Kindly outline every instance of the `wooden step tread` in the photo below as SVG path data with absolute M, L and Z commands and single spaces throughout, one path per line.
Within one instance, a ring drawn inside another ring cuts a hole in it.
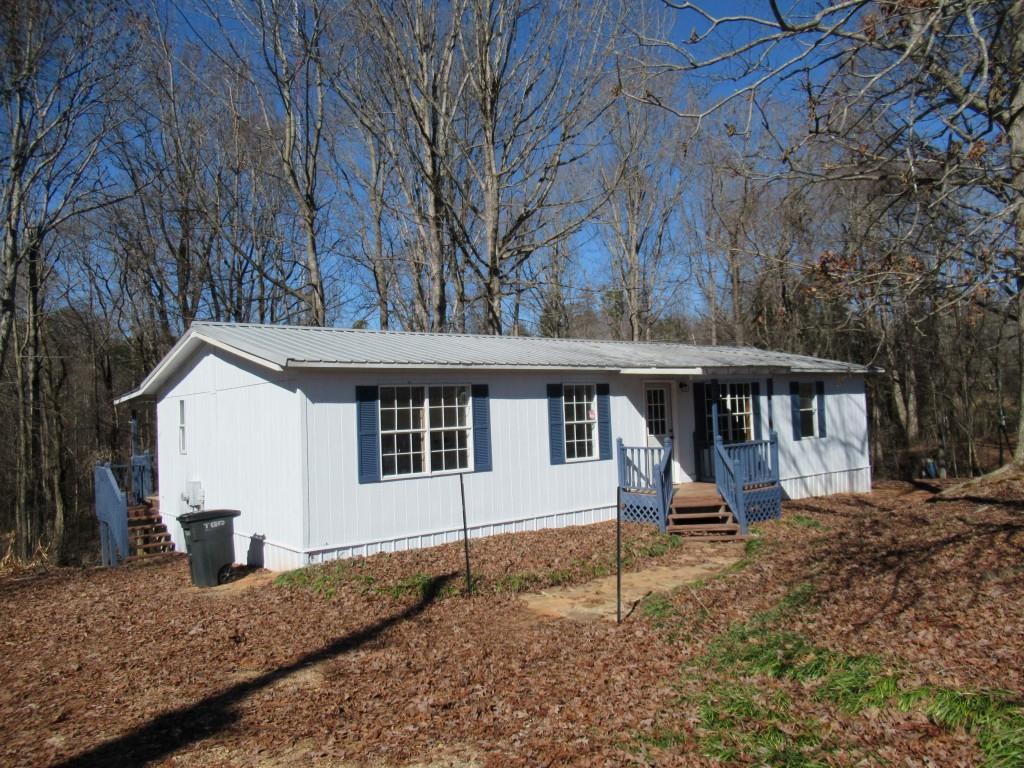
M 686 530 L 674 530 L 669 527 L 668 533 L 682 536 L 680 537 L 701 541 L 709 541 L 713 542 L 720 541 L 743 541 L 749 538 L 738 533 L 733 535 L 713 534 L 696 534 Z
M 168 542 L 157 542 L 140 545 L 136 548 L 137 552 L 144 553 L 148 553 L 174 551 L 174 546 L 173 542 L 166 541 Z
M 734 531 L 739 530 L 739 525 L 734 522 L 730 523 L 707 524 L 699 523 L 694 523 L 670 526 L 678 530 L 695 531 Z
M 726 520 L 731 518 L 731 513 L 727 511 L 717 510 L 705 512 L 680 512 L 670 511 L 668 515 L 669 519 L 681 519 L 685 520 L 696 519 L 704 519 L 713 518 Z

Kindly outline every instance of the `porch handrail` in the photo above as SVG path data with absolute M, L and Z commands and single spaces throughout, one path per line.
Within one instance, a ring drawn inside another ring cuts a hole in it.
M 779 482 L 778 447 L 778 440 L 777 433 L 772 430 L 768 440 L 751 441 L 739 443 L 723 444 L 725 452 L 734 464 L 743 468 L 744 485 L 766 485 Z
M 656 478 L 661 460 L 662 448 L 625 446 L 620 439 L 619 444 L 620 451 L 619 472 L 619 486 L 625 489 L 647 491 L 656 491 Z
M 743 464 L 733 459 L 727 451 L 720 436 L 716 436 L 714 451 L 715 473 L 715 481 L 717 489 L 735 516 L 740 528 L 740 535 L 746 536 L 748 532 L 748 523 L 744 506 L 744 492 L 745 480 Z
M 126 495 L 119 487 L 109 464 L 95 466 L 94 474 L 95 511 L 100 524 L 102 564 L 109 566 L 116 565 L 127 557 L 129 553 Z
M 628 493 L 640 498 L 639 504 L 648 509 L 651 516 L 656 513 L 658 526 L 663 533 L 666 529 L 673 491 L 672 476 L 672 440 L 667 438 L 662 447 L 645 447 L 625 446 L 621 438 L 617 440 L 618 454 L 618 480 L 619 488 Z M 651 521 L 649 516 L 645 522 Z
M 662 450 L 662 456 L 657 471 L 655 492 L 660 502 L 661 514 L 660 531 L 665 532 L 667 528 L 668 516 L 674 491 L 671 472 L 671 462 L 673 446 L 671 438 L 666 438 Z

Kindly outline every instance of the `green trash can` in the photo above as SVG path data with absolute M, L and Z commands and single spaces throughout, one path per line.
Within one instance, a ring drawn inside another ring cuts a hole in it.
M 197 586 L 208 587 L 224 583 L 230 579 L 234 560 L 233 519 L 241 514 L 239 510 L 215 509 L 184 514 L 177 518 L 183 530 L 190 567 L 192 583 Z

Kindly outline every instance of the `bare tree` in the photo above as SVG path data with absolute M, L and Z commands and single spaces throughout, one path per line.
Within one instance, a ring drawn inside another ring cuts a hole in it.
M 111 201 L 111 190 L 101 162 L 96 162 L 117 113 L 109 101 L 131 43 L 128 31 L 134 22 L 119 7 L 99 0 L 68 2 L 58 0 L 52 3 L 6 2 L 2 12 L 2 45 L 5 53 L 0 90 L 3 105 L 0 132 L 0 205 L 3 217 L 2 258 L 3 275 L 0 290 L 0 370 L 6 361 L 16 307 L 18 280 L 23 265 L 45 247 L 45 239 L 65 221 Z
M 591 216 L 603 199 L 600 194 L 587 193 L 565 196 L 566 190 L 581 191 L 581 185 L 565 185 L 566 174 L 593 150 L 592 126 L 609 103 L 610 58 L 615 38 L 607 32 L 617 26 L 610 5 L 602 2 L 583 5 L 569 1 L 538 5 L 517 0 L 472 0 L 468 3 L 466 28 L 460 42 L 468 79 L 463 130 L 458 135 L 458 157 L 469 168 L 456 193 L 472 214 L 461 226 L 471 265 L 481 282 L 485 307 L 485 329 L 497 335 L 503 331 L 503 292 L 520 268 L 535 252 L 566 238 Z
M 343 55 L 343 42 L 338 30 L 341 6 L 322 0 L 231 0 L 228 14 L 218 5 L 202 0 L 204 9 L 219 27 L 218 41 L 207 40 L 207 45 L 230 62 L 236 75 L 249 81 L 260 108 L 263 131 L 272 139 L 281 172 L 296 205 L 301 229 L 305 282 L 297 294 L 306 304 L 309 324 L 324 326 L 328 320 L 324 267 L 324 241 L 329 231 L 329 218 L 325 214 L 329 196 L 324 187 L 324 163 L 332 122 L 337 116 L 331 114 L 329 80 L 335 59 Z
M 773 0 L 769 15 L 718 15 L 709 3 L 669 3 L 681 13 L 681 24 L 693 23 L 691 38 L 682 42 L 646 36 L 643 42 L 676 55 L 675 70 L 727 77 L 740 84 L 695 110 L 679 109 L 677 113 L 704 122 L 735 99 L 794 84 L 803 93 L 809 141 L 829 143 L 845 156 L 842 162 L 800 168 L 800 154 L 791 147 L 781 155 L 789 170 L 821 178 L 870 180 L 901 184 L 911 194 L 928 188 L 934 202 L 951 201 L 973 214 L 974 225 L 968 229 L 985 244 L 975 252 L 982 257 L 965 268 L 962 253 L 951 252 L 934 261 L 934 268 L 952 292 L 965 296 L 984 286 L 999 286 L 1016 301 L 1020 355 L 1024 359 L 1024 156 L 1024 5 L 1014 0 L 941 0 L 930 2 L 852 0 L 820 4 L 805 13 L 787 13 Z M 1024 461 L 1024 410 L 1021 406 L 1016 460 Z M 1024 376 L 1017 403 L 1024 406 Z
M 603 121 L 608 137 L 598 174 L 600 187 L 607 200 L 597 213 L 596 220 L 605 248 L 609 254 L 613 289 L 620 292 L 630 340 L 650 340 L 653 324 L 664 311 L 678 288 L 680 263 L 674 259 L 673 225 L 677 223 L 684 184 L 683 170 L 678 162 L 680 150 L 676 125 L 666 119 L 666 114 L 623 99 L 607 112 Z

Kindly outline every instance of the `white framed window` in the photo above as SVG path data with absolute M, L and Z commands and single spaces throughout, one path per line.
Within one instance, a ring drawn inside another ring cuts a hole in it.
M 725 443 L 747 442 L 754 439 L 752 389 L 750 383 L 726 383 L 718 385 L 718 433 Z M 705 387 L 707 430 L 708 435 L 714 435 L 712 406 L 714 399 L 714 386 Z
M 596 391 L 596 384 L 563 384 L 563 395 L 565 452 L 565 461 L 570 462 L 596 458 L 597 437 L 598 433 Z
M 179 453 L 183 455 L 187 453 L 186 415 L 186 400 L 179 400 L 178 419 L 178 441 Z
M 472 420 L 469 387 L 465 385 L 404 385 L 379 387 L 381 478 L 443 473 L 470 469 Z
M 647 430 L 649 436 L 663 436 L 669 434 L 668 425 L 666 396 L 667 388 L 663 387 L 648 387 L 645 389 Z
M 469 410 L 469 388 L 465 386 L 445 386 L 432 386 L 428 388 L 430 469 L 434 472 L 469 469 L 469 445 L 470 433 Z
M 802 382 L 798 384 L 799 410 L 799 433 L 801 438 L 812 438 L 820 435 L 816 390 L 814 382 Z

